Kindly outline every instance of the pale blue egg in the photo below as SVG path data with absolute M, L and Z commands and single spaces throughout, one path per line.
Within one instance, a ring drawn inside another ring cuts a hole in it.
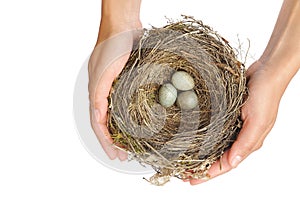
M 175 87 L 171 84 L 169 83 L 165 83 L 167 84 L 162 85 L 160 89 L 159 90 L 159 102 L 162 106 L 166 107 L 166 108 L 171 106 L 175 103 L 177 96 L 177 91 Z
M 193 90 L 188 91 L 182 92 L 178 95 L 177 102 L 177 105 L 183 110 L 189 110 L 195 108 L 198 104 L 198 98 L 196 94 Z
M 191 75 L 184 71 L 176 71 L 172 76 L 171 81 L 174 86 L 179 90 L 183 91 L 187 91 L 193 89 L 195 85 L 194 80 Z

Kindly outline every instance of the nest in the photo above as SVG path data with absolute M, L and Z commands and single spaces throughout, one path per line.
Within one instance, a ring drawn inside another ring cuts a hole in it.
M 157 173 L 148 180 L 155 185 L 163 185 L 172 177 L 183 179 L 196 179 L 210 177 L 207 172 L 210 167 L 234 142 L 242 126 L 241 113 L 241 107 L 244 102 L 247 91 L 244 65 L 237 60 L 237 51 L 230 46 L 227 41 L 208 26 L 191 17 L 184 16 L 181 20 L 174 22 L 170 21 L 167 25 L 161 28 L 152 27 L 144 32 L 138 43 L 134 46 L 127 64 L 113 84 L 109 98 L 108 127 L 115 145 L 128 152 L 131 157 L 143 164 L 151 165 Z M 198 105 L 190 110 L 182 110 L 175 104 L 167 108 L 163 107 L 158 101 L 158 91 L 163 84 L 170 82 L 171 76 L 177 71 L 185 71 L 194 79 L 195 83 L 194 91 L 198 99 Z

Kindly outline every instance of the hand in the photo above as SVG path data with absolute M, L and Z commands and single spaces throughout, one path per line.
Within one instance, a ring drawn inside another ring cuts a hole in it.
M 243 127 L 239 134 L 237 139 L 229 150 L 224 153 L 220 160 L 213 164 L 209 171 L 211 178 L 215 177 L 229 171 L 237 166 L 243 160 L 253 152 L 261 147 L 265 138 L 272 128 L 275 122 L 280 101 L 283 94 L 290 81 L 297 72 L 300 65 L 300 45 L 299 41 L 300 27 L 300 4 L 298 0 L 285 0 L 283 4 L 271 37 L 267 46 L 259 61 L 255 62 L 247 71 L 249 98 L 242 109 L 242 113 Z M 192 180 L 189 182 L 193 185 L 203 182 L 205 180 Z M 222 169 L 220 169 L 220 161 L 222 165 Z
M 210 178 L 213 178 L 231 170 L 252 153 L 257 150 L 262 146 L 264 140 L 272 128 L 275 122 L 281 97 L 285 88 L 281 87 L 279 82 L 269 69 L 273 68 L 262 65 L 258 60 L 247 70 L 247 74 L 249 94 L 249 98 L 242 108 L 242 114 L 243 126 L 239 134 L 237 139 L 229 150 L 224 153 L 220 160 L 213 164 L 209 170 Z M 195 185 L 207 181 L 199 179 L 200 180 L 190 180 L 191 185 Z M 220 170 L 220 161 L 222 166 Z
M 134 40 L 137 37 L 138 29 L 141 28 L 141 23 L 128 24 L 128 27 L 123 23 L 119 26 L 112 26 L 112 24 L 106 24 L 105 22 L 101 23 L 97 44 L 90 58 L 88 67 L 89 73 L 89 88 L 90 110 L 90 119 L 92 127 L 98 139 L 104 150 L 111 160 L 117 158 L 124 161 L 127 157 L 127 153 L 118 149 L 113 146 L 113 142 L 107 127 L 107 116 L 108 102 L 107 98 L 114 80 L 120 73 L 128 60 Z

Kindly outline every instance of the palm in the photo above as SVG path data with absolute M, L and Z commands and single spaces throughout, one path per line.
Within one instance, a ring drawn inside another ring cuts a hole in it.
M 112 159 L 119 157 L 120 160 L 123 160 L 127 158 L 127 153 L 117 149 L 112 144 L 113 142 L 110 136 L 107 126 L 107 116 L 108 102 L 107 98 L 109 94 L 112 84 L 115 79 L 120 73 L 125 65 L 129 57 L 132 47 L 133 41 L 133 37 L 132 32 L 127 31 L 114 36 L 98 45 L 95 49 L 91 56 L 89 64 L 89 89 L 90 107 L 90 111 L 91 121 L 92 127 L 98 139 L 107 155 Z
M 267 71 L 262 70 L 259 63 L 255 62 L 247 71 L 248 80 L 249 98 L 242 109 L 242 113 L 243 127 L 237 139 L 229 150 L 225 152 L 221 159 L 212 165 L 209 171 L 211 178 L 215 177 L 229 171 L 238 165 L 238 163 L 244 159 L 251 153 L 261 147 L 265 138 L 272 128 L 275 122 L 280 99 L 280 97 L 274 88 L 269 87 L 275 84 L 270 83 L 269 76 Z M 206 181 L 204 180 L 191 180 L 190 183 L 194 185 Z M 220 163 L 222 167 L 220 170 Z

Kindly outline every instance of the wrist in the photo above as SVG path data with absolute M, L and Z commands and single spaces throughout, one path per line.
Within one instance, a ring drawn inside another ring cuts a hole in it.
M 283 84 L 288 84 L 293 77 L 297 72 L 300 66 L 300 45 L 299 40 L 300 26 L 300 5 L 299 1 L 295 0 L 286 0 L 283 4 L 275 26 L 272 34 L 268 44 L 263 54 L 259 60 L 263 67 L 271 73 L 275 75 Z
M 132 28 L 137 28 L 142 25 L 140 19 L 139 14 L 119 13 L 118 11 L 117 14 L 112 14 L 115 12 L 111 12 L 107 14 L 103 13 L 101 16 L 101 24 L 104 25 L 108 25 L 112 27 L 120 27 L 129 29 Z
M 141 0 L 103 0 L 102 5 L 101 20 L 98 37 L 97 44 L 110 37 L 122 32 L 141 29 L 142 25 L 140 19 L 140 6 Z
M 141 0 L 103 0 L 102 3 L 102 9 L 101 13 L 102 17 L 102 21 L 104 20 L 109 22 L 111 24 L 115 25 L 130 24 L 134 24 L 138 22 L 140 22 L 140 8 Z
M 108 21 L 104 20 L 105 21 L 101 21 L 97 40 L 96 45 L 97 45 L 107 39 L 123 32 L 126 32 L 134 34 L 135 33 L 139 32 L 140 29 L 142 29 L 142 25 L 141 22 L 137 21 L 138 22 L 124 23 L 119 23 L 121 22 L 116 23 L 112 23 Z
M 297 72 L 300 66 L 300 52 L 281 51 L 277 51 L 279 52 L 270 55 L 266 55 L 264 54 L 260 57 L 258 61 L 262 64 L 262 66 L 271 73 L 278 77 L 280 79 L 285 82 L 289 82 L 294 76 Z
M 273 72 L 279 75 L 288 80 L 292 79 L 298 70 L 300 66 L 300 49 L 297 44 L 295 45 L 291 42 L 287 42 L 283 40 L 284 41 L 280 41 L 275 45 L 271 46 L 271 45 L 268 46 L 263 54 L 259 59 L 260 63 L 266 67 L 270 66 L 271 67 Z
M 281 97 L 285 91 L 288 85 L 296 73 L 297 71 L 290 70 L 295 63 L 286 58 L 271 58 L 273 59 L 268 58 L 268 59 L 261 57 L 261 58 L 257 60 L 260 70 L 258 71 L 263 71 L 263 73 L 265 77 L 264 79 L 266 80 L 265 83 L 266 84 L 270 85 L 272 90 L 276 91 L 277 94 Z

